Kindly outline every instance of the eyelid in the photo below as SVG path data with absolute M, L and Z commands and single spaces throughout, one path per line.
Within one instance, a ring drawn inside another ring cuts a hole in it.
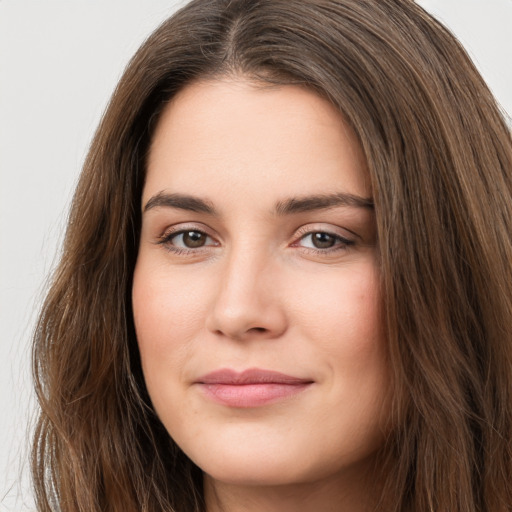
M 312 224 L 307 224 L 302 226 L 296 230 L 293 236 L 294 239 L 297 240 L 307 235 L 320 232 L 329 234 L 333 236 L 341 238 L 348 241 L 354 241 L 349 239 L 352 236 L 359 238 L 361 238 L 358 234 L 346 228 L 342 228 L 331 224 L 319 223 L 314 223 Z
M 355 245 L 356 241 L 352 237 L 362 238 L 349 229 L 330 224 L 322 223 L 310 223 L 302 226 L 297 229 L 292 236 L 292 241 L 289 246 L 306 251 L 325 255 L 330 252 L 335 252 L 338 250 L 346 250 L 351 246 Z M 213 234 L 211 229 L 207 226 L 201 223 L 191 222 L 185 222 L 166 227 L 156 239 L 155 244 L 164 246 L 168 250 L 179 254 L 198 253 L 222 245 L 217 234 Z M 214 242 L 196 247 L 183 247 L 173 244 L 173 238 L 191 231 L 199 232 Z M 302 246 L 300 241 L 316 233 L 324 233 L 334 238 L 335 242 L 332 247 L 320 248 Z
M 169 244 L 172 238 L 181 234 L 192 231 L 201 233 L 215 241 L 215 244 L 210 244 L 196 248 L 184 249 L 183 250 L 197 251 L 203 249 L 219 245 L 217 237 L 212 234 L 210 229 L 201 224 L 193 223 L 181 223 L 175 225 L 166 227 L 163 231 L 162 234 L 157 237 L 156 244 L 164 245 Z M 181 249 L 183 248 L 176 247 L 176 249 Z
M 330 253 L 348 249 L 356 243 L 352 238 L 340 233 L 340 231 L 349 231 L 353 236 L 358 236 L 351 231 L 330 225 L 327 228 L 325 224 L 309 224 L 300 227 L 293 235 L 293 241 L 290 247 L 297 247 L 304 251 L 311 252 L 317 254 L 326 255 Z M 322 248 L 309 247 L 300 245 L 300 242 L 309 236 L 316 234 L 317 233 L 324 233 L 334 238 L 335 242 L 332 247 Z
M 196 231 L 204 233 L 213 238 L 215 237 L 211 232 L 212 230 L 207 226 L 199 222 L 181 222 L 165 227 L 162 231 L 161 237 L 180 232 L 187 231 Z

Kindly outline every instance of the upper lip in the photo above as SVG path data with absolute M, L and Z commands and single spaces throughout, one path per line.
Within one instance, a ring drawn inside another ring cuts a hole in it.
M 230 369 L 221 369 L 213 371 L 199 378 L 197 382 L 201 384 L 216 384 L 235 385 L 258 384 L 285 384 L 294 385 L 312 383 L 311 379 L 297 377 L 275 371 L 256 368 L 251 368 L 240 372 Z

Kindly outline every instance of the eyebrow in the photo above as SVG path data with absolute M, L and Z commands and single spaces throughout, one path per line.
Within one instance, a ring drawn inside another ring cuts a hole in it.
M 144 207 L 143 211 L 145 212 L 154 208 L 161 207 L 167 207 L 207 214 L 212 215 L 218 215 L 212 203 L 207 201 L 193 196 L 175 193 L 169 194 L 162 191 L 150 198 Z
M 323 209 L 327 209 L 342 206 L 369 209 L 374 209 L 374 204 L 372 199 L 363 197 L 348 193 L 334 193 L 336 194 L 316 195 L 293 198 L 277 202 L 275 208 L 275 213 L 280 216 Z M 143 212 L 159 207 L 166 207 L 207 214 L 218 217 L 218 213 L 211 202 L 200 198 L 188 195 L 175 193 L 170 194 L 162 191 L 150 198 L 144 207 Z
M 276 206 L 275 210 L 278 215 L 285 215 L 343 206 L 370 209 L 374 209 L 374 201 L 370 198 L 366 198 L 352 194 L 346 193 L 337 193 L 333 194 L 308 196 L 296 198 L 292 198 L 284 201 L 279 201 Z

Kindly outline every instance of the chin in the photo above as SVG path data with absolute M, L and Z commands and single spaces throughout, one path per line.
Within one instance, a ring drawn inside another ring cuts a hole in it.
M 315 478 L 313 468 L 303 468 L 298 465 L 297 456 L 295 460 L 279 461 L 267 460 L 264 462 L 243 460 L 235 461 L 225 460 L 218 464 L 205 465 L 203 472 L 209 477 L 215 481 L 230 485 L 239 486 L 263 487 L 284 486 L 298 484 L 302 484 L 314 481 L 319 477 Z
M 191 457 L 195 463 L 202 469 L 206 476 L 218 482 L 222 482 L 229 485 L 244 486 L 285 486 L 301 484 L 308 484 L 340 478 L 351 473 L 358 473 L 366 467 L 370 467 L 375 453 L 352 452 L 344 454 L 335 453 L 325 445 L 316 449 L 303 443 L 298 444 L 282 442 L 277 447 L 274 442 L 263 446 L 261 441 L 257 444 L 233 444 L 226 446 L 211 446 L 209 450 L 201 452 L 197 458 Z

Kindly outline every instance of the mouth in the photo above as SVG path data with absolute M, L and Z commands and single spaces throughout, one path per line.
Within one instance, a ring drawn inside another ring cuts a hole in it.
M 251 408 L 265 405 L 289 398 L 300 393 L 312 385 L 315 381 L 268 370 L 254 368 L 239 372 L 229 369 L 223 369 L 212 372 L 198 379 L 196 383 L 200 386 L 205 396 L 215 402 L 229 407 L 242 408 Z

